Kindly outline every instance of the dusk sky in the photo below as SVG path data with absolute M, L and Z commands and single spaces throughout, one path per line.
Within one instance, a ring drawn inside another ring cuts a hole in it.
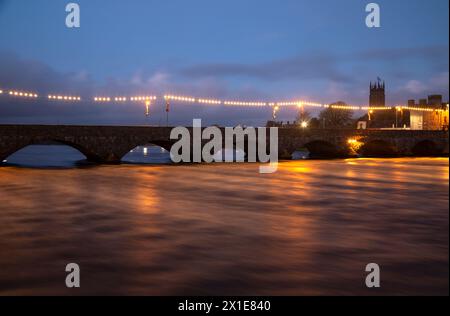
M 114 95 L 159 94 L 169 93 L 212 98 L 275 101 L 302 99 L 326 103 L 342 100 L 350 104 L 368 104 L 369 82 L 379 77 L 386 80 L 388 105 L 400 104 L 411 98 L 423 98 L 430 94 L 443 94 L 448 101 L 449 81 L 449 63 L 448 0 L 376 0 L 381 8 L 381 28 L 367 28 L 365 6 L 372 1 L 354 0 L 226 0 L 169 0 L 161 1 L 78 0 L 81 10 L 81 26 L 78 30 L 65 27 L 65 5 L 71 1 L 56 0 L 0 0 L 0 89 L 18 89 L 38 92 L 43 95 L 50 93 L 67 93 L 90 98 L 96 94 Z M 144 122 L 143 107 L 138 104 L 101 106 L 86 102 L 76 105 L 54 104 L 44 101 L 34 103 L 6 100 L 0 97 L 0 123 L 119 123 L 136 124 Z M 242 118 L 248 124 L 264 122 L 270 117 L 270 109 L 207 108 L 196 105 L 176 105 L 171 115 L 174 123 L 186 123 L 194 117 L 203 118 L 209 123 L 231 123 Z M 163 107 L 161 103 L 150 120 L 156 124 L 162 119 Z M 281 113 L 281 119 L 294 120 L 292 110 Z

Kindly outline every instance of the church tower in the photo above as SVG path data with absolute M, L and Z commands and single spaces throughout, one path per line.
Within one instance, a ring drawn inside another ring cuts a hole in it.
M 372 107 L 385 107 L 385 84 L 384 80 L 381 84 L 381 81 L 378 77 L 378 81 L 373 84 L 370 81 L 370 93 L 369 106 Z

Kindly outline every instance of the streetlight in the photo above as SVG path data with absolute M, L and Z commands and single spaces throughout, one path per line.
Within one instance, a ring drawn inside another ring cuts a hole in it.
M 150 100 L 146 100 L 145 103 L 145 107 L 146 107 L 145 111 L 145 115 L 147 119 L 149 118 L 150 114 L 150 108 L 151 102 Z
M 398 128 L 398 113 L 402 112 L 402 108 L 399 106 L 396 107 L 395 118 L 395 127 Z
M 368 113 L 368 122 L 367 127 L 370 128 L 371 126 L 372 115 L 374 112 L 373 110 L 369 110 Z
M 277 105 L 275 106 L 274 106 L 273 110 L 272 117 L 274 121 L 276 120 L 278 111 L 279 111 L 279 106 Z
M 150 100 L 147 100 L 145 103 L 146 108 L 145 115 L 148 117 L 150 114 L 149 110 L 151 104 Z
M 168 128 L 169 124 L 169 118 L 170 106 L 170 102 L 167 98 L 166 103 L 166 125 Z

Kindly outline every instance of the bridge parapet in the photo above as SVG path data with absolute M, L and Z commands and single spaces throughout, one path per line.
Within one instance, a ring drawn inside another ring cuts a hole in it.
M 104 163 L 116 163 L 131 150 L 138 146 L 148 144 L 154 144 L 169 150 L 175 141 L 170 139 L 171 127 L 119 126 L 71 126 L 49 125 L 0 125 L 0 162 L 15 152 L 29 145 L 53 141 L 59 142 L 74 147 L 86 156 L 89 160 Z M 331 155 L 344 156 L 360 153 L 366 148 L 389 147 L 393 154 L 402 155 L 410 155 L 414 153 L 417 146 L 423 144 L 433 149 L 435 153 L 448 155 L 448 131 L 381 130 L 320 129 L 280 128 L 278 132 L 278 137 L 280 158 L 289 159 L 296 150 L 306 148 L 311 151 L 316 151 Z M 225 130 L 222 128 L 222 136 Z M 192 136 L 192 128 L 187 129 L 191 131 Z M 355 150 L 357 144 L 359 148 Z

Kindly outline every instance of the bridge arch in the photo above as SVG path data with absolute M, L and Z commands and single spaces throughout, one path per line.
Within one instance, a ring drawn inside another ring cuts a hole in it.
M 170 154 L 171 144 L 163 142 L 153 141 L 147 142 L 141 142 L 137 145 L 130 145 L 129 147 L 133 146 L 131 149 L 120 157 L 120 162 L 135 163 L 170 163 Z
M 79 153 L 86 159 L 92 161 L 100 161 L 100 158 L 89 150 L 83 146 L 76 143 L 70 141 L 53 138 L 46 138 L 44 139 L 37 139 L 23 140 L 19 142 L 15 142 L 14 145 L 10 145 L 3 152 L 0 158 L 0 164 L 8 160 L 8 158 L 21 151 L 29 147 L 39 145 L 63 145 L 75 149 Z
M 371 140 L 367 140 L 360 148 L 358 152 L 365 157 L 392 157 L 397 155 L 397 150 L 394 145 L 389 142 L 385 140 L 379 139 L 375 139 Z
M 428 156 L 438 156 L 443 153 L 442 152 L 437 143 L 431 140 L 427 139 L 423 140 L 416 143 L 411 150 L 411 153 L 415 156 L 423 156 L 421 157 Z
M 323 140 L 314 140 L 306 143 L 302 146 L 300 148 L 296 148 L 294 152 L 292 152 L 293 155 L 295 151 L 303 150 L 301 149 L 305 149 L 307 150 L 309 154 L 309 158 L 335 158 L 339 156 L 339 151 L 338 147 L 334 144 L 330 142 Z

